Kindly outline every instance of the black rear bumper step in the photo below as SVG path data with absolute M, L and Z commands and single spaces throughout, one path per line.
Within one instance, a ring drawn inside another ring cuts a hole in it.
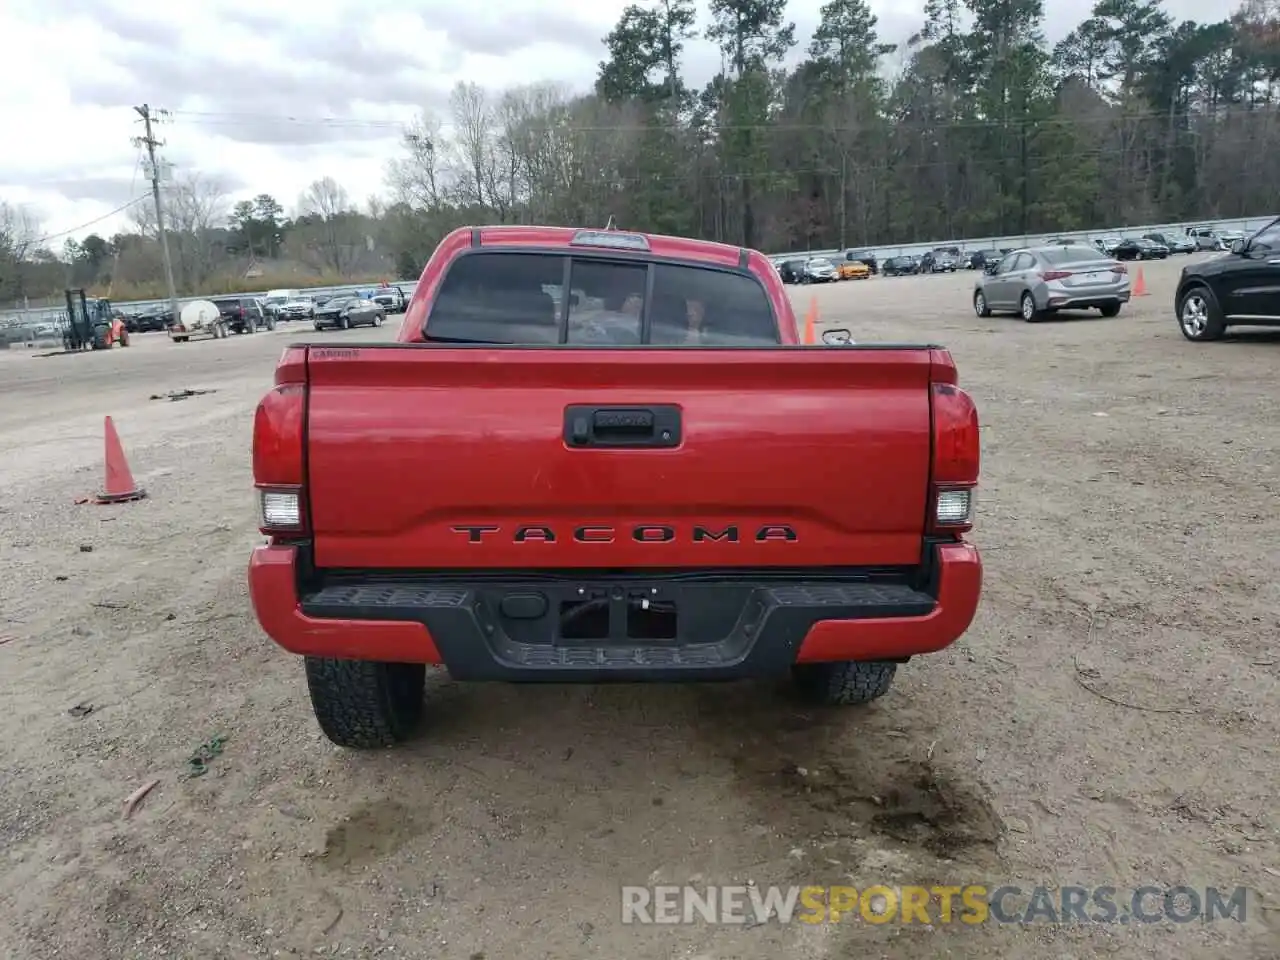
M 770 583 L 619 579 L 475 581 L 341 577 L 300 595 L 304 614 L 319 619 L 416 621 L 424 624 L 452 677 L 463 680 L 721 680 L 777 675 L 787 672 L 812 625 L 820 620 L 926 616 L 935 608 L 935 598 L 904 584 L 819 580 Z

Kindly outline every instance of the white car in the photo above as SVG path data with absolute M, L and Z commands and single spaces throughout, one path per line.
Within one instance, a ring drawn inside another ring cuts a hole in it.
M 314 319 L 316 307 L 313 301 L 300 297 L 285 301 L 276 308 L 276 316 L 283 321 Z
M 832 282 L 838 280 L 838 273 L 833 262 L 827 258 L 812 258 L 806 264 L 804 274 L 802 278 L 802 283 L 811 283 Z

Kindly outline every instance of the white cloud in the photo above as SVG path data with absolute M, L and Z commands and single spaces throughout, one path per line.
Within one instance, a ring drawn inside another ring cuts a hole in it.
M 358 201 L 383 190 L 385 163 L 398 152 L 399 134 L 424 106 L 442 108 L 453 84 L 464 79 L 492 88 L 551 79 L 587 89 L 604 54 L 601 41 L 629 0 L 490 0 L 482 5 L 426 0 L 209 0 L 196 4 L 156 0 L 9 0 L 0 10 L 7 77 L 22 79 L 0 87 L 0 114 L 7 132 L 0 158 L 0 199 L 33 207 L 48 233 L 114 232 L 127 222 L 123 213 L 77 230 L 147 190 L 147 181 L 137 174 L 138 149 L 129 140 L 142 132 L 133 106 L 145 102 L 173 113 L 156 132 L 165 142 L 164 157 L 174 168 L 219 178 L 236 198 L 268 192 L 290 209 L 309 182 L 327 175 L 341 182 Z M 872 0 L 885 41 L 900 42 L 922 22 L 922 0 Z M 1085 14 L 1091 0 L 1048 0 L 1050 36 L 1060 36 Z M 789 16 L 797 23 L 798 57 L 814 28 L 822 0 L 791 0 Z M 704 82 L 719 65 L 719 56 L 704 42 L 697 42 L 685 57 L 690 80 Z M 1192 0 L 1167 0 L 1170 14 L 1193 16 Z

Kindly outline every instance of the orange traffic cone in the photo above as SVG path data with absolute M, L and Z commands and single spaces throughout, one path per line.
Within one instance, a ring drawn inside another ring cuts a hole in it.
M 816 343 L 816 325 L 818 309 L 817 308 L 816 296 L 812 296 L 808 312 L 806 315 L 802 342 L 807 345 L 812 345 Z
M 1132 290 L 1132 296 L 1137 297 L 1149 295 L 1145 282 L 1143 268 L 1139 265 L 1137 269 L 1137 273 Z
M 95 498 L 99 504 L 117 503 L 138 500 L 147 496 L 146 491 L 136 485 L 111 417 L 106 415 L 104 423 L 105 441 L 105 483 L 103 489 Z

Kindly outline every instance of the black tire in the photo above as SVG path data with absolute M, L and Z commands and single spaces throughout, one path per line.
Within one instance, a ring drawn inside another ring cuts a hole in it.
M 246 322 L 242 329 L 247 334 L 256 334 L 258 327 L 256 319 L 251 317 Z
M 1186 339 L 1195 342 L 1208 342 L 1218 340 L 1225 334 L 1227 326 L 1223 312 L 1212 291 L 1208 287 L 1201 284 L 1195 284 L 1183 291 L 1176 304 L 1179 328 Z
M 348 317 L 344 316 L 339 319 L 339 327 L 344 330 L 350 329 L 350 321 Z
M 266 326 L 268 331 L 275 331 L 276 327 L 276 321 L 272 318 L 268 318 L 266 321 Z
M 1024 291 L 1019 302 L 1019 314 L 1023 320 L 1029 323 L 1034 322 L 1040 319 L 1042 314 L 1035 303 L 1034 296 L 1028 291 Z
M 1109 304 L 1099 308 L 1102 316 L 1108 318 L 1113 318 L 1119 315 L 1122 306 L 1118 304 Z
M 372 325 L 376 328 L 381 326 L 383 322 L 383 317 L 380 313 L 375 313 L 372 321 Z
M 402 664 L 305 657 L 305 671 L 314 713 L 324 735 L 339 746 L 357 749 L 385 748 L 410 739 L 422 719 L 425 682 L 425 666 L 420 664 Z
M 982 291 L 975 291 L 974 298 L 974 306 L 975 314 L 981 318 L 986 318 L 991 316 L 991 310 L 989 304 L 986 300 L 985 295 Z
M 889 691 L 896 672 L 897 664 L 892 662 L 868 661 L 797 664 L 792 669 L 792 677 L 797 691 L 808 701 L 825 705 L 847 706 L 863 704 L 879 698 Z

